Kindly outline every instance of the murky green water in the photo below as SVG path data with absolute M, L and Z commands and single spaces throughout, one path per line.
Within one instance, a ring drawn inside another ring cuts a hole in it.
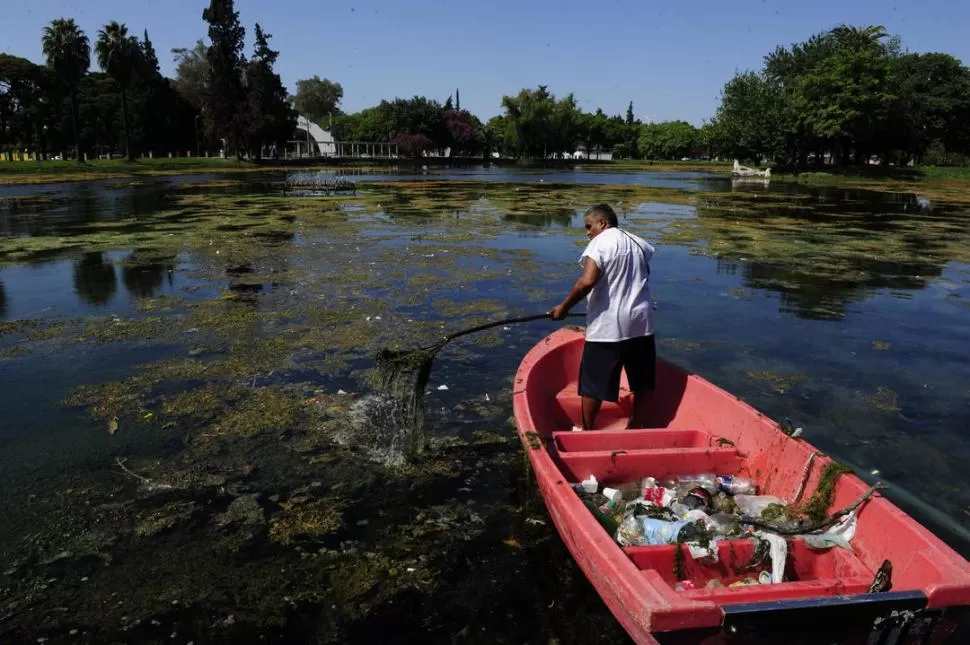
M 778 418 L 789 416 L 815 446 L 854 466 L 865 479 L 890 482 L 889 496 L 966 555 L 970 550 L 965 521 L 970 510 L 970 337 L 970 213 L 942 203 L 923 210 L 913 195 L 767 188 L 687 173 L 533 172 L 464 169 L 416 176 L 363 176 L 356 197 L 283 198 L 276 175 L 242 179 L 191 177 L 145 181 L 0 188 L 0 602 L 0 640 L 67 642 L 409 642 L 548 643 L 624 642 L 626 638 L 565 552 L 525 471 L 522 452 L 510 423 L 510 380 L 523 354 L 558 323 L 534 323 L 463 338 L 439 353 L 425 401 L 433 442 L 419 463 L 387 467 L 384 437 L 360 436 L 353 423 L 368 395 L 365 378 L 379 347 L 427 345 L 445 333 L 498 318 L 547 311 L 573 284 L 584 240 L 578 217 L 594 201 L 616 204 L 625 226 L 656 243 L 655 278 L 659 351 Z

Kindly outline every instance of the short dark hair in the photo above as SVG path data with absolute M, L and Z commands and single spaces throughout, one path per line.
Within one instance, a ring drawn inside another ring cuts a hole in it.
M 586 215 L 595 218 L 605 220 L 608 224 L 609 227 L 618 227 L 618 219 L 613 209 L 607 203 L 601 203 L 593 206 L 587 210 Z

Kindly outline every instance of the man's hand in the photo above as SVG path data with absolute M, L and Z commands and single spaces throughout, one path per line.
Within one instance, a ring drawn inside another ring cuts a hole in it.
M 584 268 L 583 273 L 574 285 L 571 291 L 563 302 L 552 309 L 548 313 L 552 320 L 563 320 L 566 316 L 571 308 L 577 304 L 581 299 L 587 296 L 601 277 L 601 272 L 597 264 L 591 258 L 587 257 L 584 260 Z
M 549 311 L 549 315 L 551 319 L 556 321 L 565 319 L 568 312 L 568 309 L 561 304 L 555 307 Z

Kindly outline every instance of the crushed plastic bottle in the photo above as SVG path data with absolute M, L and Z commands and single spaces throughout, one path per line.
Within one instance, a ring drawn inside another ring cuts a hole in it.
M 718 490 L 731 495 L 753 495 L 757 494 L 757 484 L 753 481 L 749 479 L 740 477 L 725 475 L 719 475 L 715 478 Z
M 713 494 L 717 492 L 717 476 L 712 473 L 704 473 L 700 474 L 674 475 L 664 479 L 660 482 L 663 487 L 671 489 L 683 488 L 688 489 L 699 486 L 704 488 Z
M 644 537 L 642 524 L 638 518 L 631 515 L 625 518 L 620 524 L 616 533 L 616 540 L 622 546 L 644 546 L 646 543 Z
M 731 495 L 744 494 L 756 494 L 757 486 L 755 482 L 746 478 L 729 475 L 720 475 L 712 473 L 701 473 L 699 474 L 675 475 L 665 478 L 661 483 L 664 487 L 683 489 L 689 489 L 700 486 L 714 494 L 720 491 Z

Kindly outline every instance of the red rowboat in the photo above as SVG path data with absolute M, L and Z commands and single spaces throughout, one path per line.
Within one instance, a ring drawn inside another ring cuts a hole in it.
M 760 492 L 791 502 L 801 489 L 813 493 L 825 465 L 831 461 L 807 442 L 784 434 L 778 424 L 710 382 L 663 361 L 658 361 L 656 393 L 649 430 L 624 429 L 633 399 L 623 379 L 619 404 L 604 403 L 594 431 L 570 431 L 581 419 L 577 379 L 584 338 L 576 328 L 562 328 L 540 341 L 522 360 L 514 382 L 513 403 L 518 432 L 528 454 L 544 501 L 564 543 L 612 613 L 637 643 L 677 642 L 718 643 L 748 637 L 743 642 L 793 643 L 824 632 L 825 642 L 858 643 L 940 642 L 970 607 L 970 564 L 950 547 L 878 493 L 859 509 L 852 549 L 837 547 L 813 551 L 799 537 L 789 539 L 784 582 L 729 587 L 734 572 L 725 563 L 750 559 L 753 549 L 750 539 L 724 540 L 718 544 L 719 564 L 708 565 L 686 556 L 683 565 L 690 588 L 675 590 L 675 545 L 622 547 L 599 523 L 571 486 L 593 474 L 604 487 L 651 475 L 710 473 L 741 475 L 757 482 Z M 869 486 L 849 473 L 838 478 L 830 512 L 847 506 L 864 494 Z M 888 592 L 868 593 L 881 564 L 888 559 L 892 564 L 892 587 Z M 929 640 L 915 640 L 923 631 L 934 634 Z M 707 588 L 713 578 L 725 585 Z

